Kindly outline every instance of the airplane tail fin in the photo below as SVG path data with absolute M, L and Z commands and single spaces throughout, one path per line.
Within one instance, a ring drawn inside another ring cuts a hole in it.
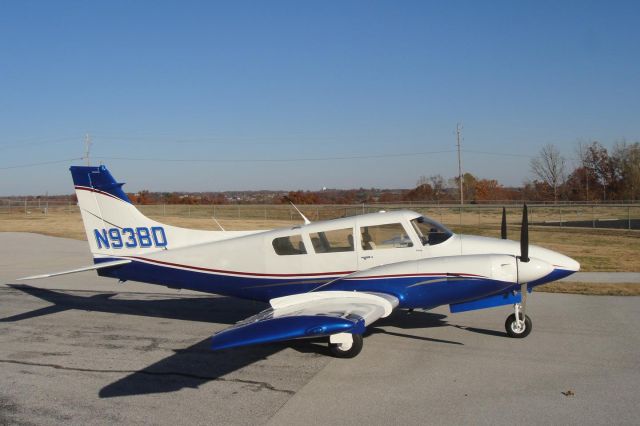
M 72 166 L 70 169 L 88 241 L 94 257 L 130 256 L 199 243 L 213 241 L 226 238 L 225 234 L 221 232 L 186 229 L 162 224 L 143 215 L 133 204 L 122 188 L 123 184 L 116 181 L 105 166 Z
M 93 254 L 116 255 L 133 255 L 156 250 L 167 245 L 166 231 L 162 225 L 144 216 L 133 204 L 122 188 L 123 184 L 116 181 L 105 166 L 72 166 L 70 169 L 87 237 Z

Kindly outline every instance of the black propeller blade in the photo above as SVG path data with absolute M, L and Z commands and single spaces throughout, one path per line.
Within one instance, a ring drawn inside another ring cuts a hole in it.
M 503 239 L 507 239 L 507 229 L 506 214 L 506 210 L 504 206 L 503 208 L 502 214 L 501 231 L 501 238 Z
M 520 241 L 521 245 L 521 251 L 520 262 L 529 262 L 528 251 L 529 253 L 529 243 L 528 220 L 528 210 L 526 202 L 523 207 L 522 220 Z

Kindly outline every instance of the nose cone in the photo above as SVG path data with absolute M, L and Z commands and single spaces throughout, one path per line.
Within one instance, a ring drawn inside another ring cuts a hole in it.
M 556 265 L 559 267 L 563 269 L 565 269 L 572 272 L 576 272 L 580 270 L 580 263 L 573 259 L 567 256 L 561 255 L 563 259 L 562 260 L 559 265 Z
M 576 272 L 580 269 L 580 264 L 572 258 L 557 252 L 536 246 L 531 246 L 530 251 L 531 255 L 546 262 L 553 267 L 552 273 L 540 280 L 531 282 L 534 285 L 546 283 L 564 278 Z
M 534 282 L 547 276 L 554 271 L 555 267 L 546 261 L 534 258 L 530 258 L 528 262 L 524 262 L 517 258 L 518 272 L 518 284 Z
M 569 273 L 566 275 L 579 271 L 581 265 L 577 261 L 565 255 L 551 250 L 536 246 L 531 246 L 530 251 L 531 256 L 545 261 L 549 263 L 557 270 L 563 270 Z

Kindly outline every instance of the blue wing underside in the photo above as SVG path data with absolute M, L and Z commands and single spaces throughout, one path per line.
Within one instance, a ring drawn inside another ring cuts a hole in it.
M 212 338 L 212 350 L 226 349 L 241 346 L 297 339 L 329 336 L 333 334 L 344 333 L 362 334 L 365 330 L 363 319 L 356 316 L 347 317 L 327 315 L 294 315 L 275 318 L 271 317 L 271 312 L 266 311 L 219 333 Z
M 366 327 L 381 317 L 386 316 L 397 306 L 398 302 L 394 296 L 352 292 L 321 292 L 310 296 L 307 294 L 290 296 L 273 300 L 272 307 L 214 335 L 212 339 L 212 350 L 225 349 L 241 346 L 289 340 L 295 339 L 324 337 L 342 333 L 363 334 Z

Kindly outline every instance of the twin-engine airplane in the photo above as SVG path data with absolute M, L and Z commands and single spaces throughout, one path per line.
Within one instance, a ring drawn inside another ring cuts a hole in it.
M 456 235 L 438 222 L 411 211 L 383 212 L 311 223 L 304 217 L 304 225 L 266 231 L 207 231 L 186 229 L 162 224 L 148 218 L 138 211 L 105 167 L 70 167 L 78 201 L 95 265 L 74 270 L 25 278 L 30 279 L 94 270 L 101 276 L 163 285 L 268 302 L 270 308 L 212 336 L 212 349 L 219 349 L 292 339 L 327 337 L 332 355 L 343 358 L 354 357 L 362 350 L 365 328 L 398 308 L 432 308 L 448 304 L 452 313 L 512 304 L 515 312 L 507 318 L 505 326 L 508 336 L 523 338 L 531 332 L 532 324 L 525 311 L 527 293 L 535 286 L 556 280 L 578 271 L 579 265 L 575 260 L 553 251 L 528 244 L 528 225 L 526 205 L 524 209 L 520 244 L 506 239 L 506 225 L 503 212 L 503 239 Z

